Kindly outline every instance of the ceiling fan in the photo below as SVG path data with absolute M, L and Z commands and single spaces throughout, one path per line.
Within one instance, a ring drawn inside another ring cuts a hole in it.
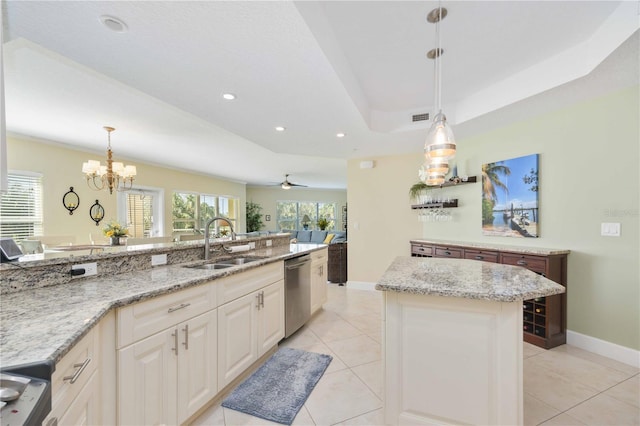
M 287 190 L 291 188 L 292 187 L 309 187 L 306 185 L 296 184 L 289 181 L 288 178 L 289 174 L 286 174 L 285 176 L 285 180 L 279 184 L 283 190 L 284 189 Z

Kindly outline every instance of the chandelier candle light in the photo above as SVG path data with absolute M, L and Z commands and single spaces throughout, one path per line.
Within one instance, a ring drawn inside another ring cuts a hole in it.
M 440 21 L 447 16 L 447 9 L 440 7 L 429 12 L 427 16 L 427 21 L 436 24 L 436 40 L 437 48 L 431 50 L 427 53 L 427 57 L 434 60 L 434 101 L 436 113 L 427 135 L 424 147 L 426 162 L 421 168 L 419 173 L 421 180 L 430 186 L 436 186 L 444 183 L 444 177 L 449 170 L 448 161 L 454 157 L 456 153 L 456 145 L 453 133 L 447 122 L 445 114 L 442 112 L 441 99 L 441 57 L 444 52 L 440 45 Z
M 136 166 L 130 165 L 125 165 L 121 162 L 113 162 L 110 138 L 111 133 L 116 129 L 105 125 L 104 129 L 108 132 L 108 145 L 106 166 L 102 165 L 98 160 L 89 160 L 83 163 L 82 171 L 86 176 L 88 186 L 94 190 L 98 190 L 109 189 L 110 194 L 113 194 L 113 190 L 122 191 L 131 190 L 134 178 L 137 173 Z

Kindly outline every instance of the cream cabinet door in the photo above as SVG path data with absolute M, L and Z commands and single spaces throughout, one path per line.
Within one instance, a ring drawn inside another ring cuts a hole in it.
M 258 357 L 260 357 L 279 342 L 284 336 L 285 331 L 284 304 L 284 281 L 282 280 L 264 288 L 260 292 L 260 309 L 258 315 Z
M 101 423 L 100 400 L 100 382 L 97 370 L 89 379 L 78 395 L 68 407 L 64 414 L 58 418 L 58 425 L 93 425 Z
M 327 268 L 326 257 L 324 262 L 320 261 L 312 261 L 311 268 L 311 312 L 312 314 L 319 310 L 327 300 Z
M 247 368 L 257 359 L 257 326 L 258 310 L 260 306 L 260 296 L 258 291 L 239 298 L 223 305 L 218 308 L 218 389 L 222 389 Z
M 179 331 L 177 327 L 153 335 L 118 351 L 118 419 L 120 425 L 157 425 L 164 424 L 168 425 L 177 423 L 177 406 L 176 402 L 177 384 L 177 369 L 176 350 L 180 352 L 179 341 Z
M 213 310 L 183 323 L 179 325 L 180 341 L 179 345 L 177 383 L 178 381 L 178 423 L 182 423 L 213 398 L 217 392 L 217 311 Z

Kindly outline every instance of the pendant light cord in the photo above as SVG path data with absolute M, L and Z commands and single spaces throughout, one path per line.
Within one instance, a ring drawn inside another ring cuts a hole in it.
M 438 13 L 439 15 L 438 20 L 436 23 L 436 42 L 437 48 L 436 63 L 437 71 L 436 69 L 437 83 L 437 113 L 440 113 L 441 109 L 441 87 L 442 83 L 441 78 L 441 59 L 442 51 L 441 46 L 440 23 L 442 19 L 442 10 L 441 3 L 439 0 L 438 7 Z

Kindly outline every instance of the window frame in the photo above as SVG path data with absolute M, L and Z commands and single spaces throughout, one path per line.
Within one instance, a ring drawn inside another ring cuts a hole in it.
M 284 230 L 299 230 L 304 229 L 302 222 L 305 213 L 301 213 L 301 204 L 307 204 L 314 205 L 314 215 L 310 219 L 308 230 L 319 230 L 317 223 L 320 213 L 321 205 L 333 205 L 333 215 L 330 219 L 330 226 L 325 229 L 326 231 L 338 230 L 337 226 L 338 224 L 337 212 L 338 202 L 318 201 L 292 200 L 276 200 L 276 223 L 277 231 L 280 232 Z M 280 215 L 280 210 L 279 205 L 286 203 L 292 203 L 296 205 L 296 214 L 295 219 L 282 218 Z M 291 222 L 293 219 L 295 222 L 295 227 L 291 229 L 282 227 L 280 227 L 280 223 L 284 220 Z
M 236 216 L 228 218 L 235 231 L 238 229 L 240 197 L 208 193 L 202 193 L 194 191 L 186 191 L 174 190 L 171 199 L 171 207 L 172 213 L 171 222 L 171 226 L 173 234 L 186 233 L 191 232 L 204 234 L 205 227 L 207 220 L 201 217 L 201 197 L 213 197 L 215 201 L 214 212 L 214 216 L 225 216 L 220 213 L 221 207 L 220 198 L 226 199 L 229 206 L 228 211 L 235 211 Z M 178 219 L 194 223 L 194 228 L 178 229 L 175 228 L 176 219 L 173 215 L 173 201 L 175 194 L 186 195 L 192 195 L 196 196 L 195 205 L 195 219 Z M 220 224 L 218 229 L 225 228 L 225 225 Z M 235 204 L 232 209 L 230 205 Z
M 136 185 L 131 190 L 118 192 L 117 205 L 117 215 L 119 223 L 128 224 L 128 213 L 127 208 L 128 206 L 127 195 L 132 193 L 134 194 L 149 195 L 153 196 L 152 210 L 153 222 L 150 235 L 147 237 L 163 237 L 165 228 L 164 189 L 162 188 L 146 186 L 140 186 Z M 146 238 L 144 237 L 135 237 L 138 238 Z
M 33 207 L 35 211 L 33 215 L 25 216 L 8 216 L 16 219 L 8 221 L 5 219 L 7 216 L 0 217 L 0 219 L 3 225 L 8 223 L 31 224 L 31 230 L 28 235 L 22 235 L 10 234 L 3 232 L 0 228 L 0 236 L 12 238 L 17 242 L 36 236 L 44 235 L 44 177 L 42 173 L 20 170 L 7 170 L 7 191 L 1 195 L 4 197 L 9 194 L 12 183 L 12 179 L 23 178 L 21 179 L 30 178 L 38 180 L 37 191 L 40 193 L 36 195 L 36 199 L 32 201 Z

